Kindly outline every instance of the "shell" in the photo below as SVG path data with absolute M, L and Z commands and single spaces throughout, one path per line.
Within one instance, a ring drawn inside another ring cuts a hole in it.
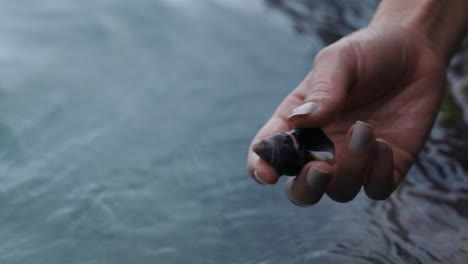
M 296 129 L 283 133 L 277 133 L 269 137 L 262 139 L 253 145 L 253 151 L 269 164 L 277 171 L 279 175 L 285 175 L 294 176 L 298 175 L 306 163 L 315 160 L 324 161 L 328 163 L 332 162 L 335 151 L 334 144 L 325 134 L 320 128 L 305 128 L 303 129 Z

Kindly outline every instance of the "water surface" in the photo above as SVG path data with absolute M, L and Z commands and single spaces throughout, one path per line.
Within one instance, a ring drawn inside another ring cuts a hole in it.
M 317 206 L 308 209 L 294 207 L 283 196 L 283 183 L 268 187 L 256 185 L 245 173 L 245 156 L 250 140 L 280 102 L 302 79 L 309 70 L 314 56 L 325 44 L 367 23 L 376 5 L 375 1 L 287 1 L 232 1 L 210 0 L 120 1 L 100 0 L 68 1 L 46 0 L 42 1 L 0 1 L 0 247 L 0 263 L 11 263 L 275 263 L 464 263 L 468 256 L 468 187 L 466 149 L 462 139 L 466 131 L 439 124 L 434 129 L 429 142 L 403 185 L 392 198 L 384 202 L 372 202 L 362 195 L 350 204 L 338 204 L 325 197 Z

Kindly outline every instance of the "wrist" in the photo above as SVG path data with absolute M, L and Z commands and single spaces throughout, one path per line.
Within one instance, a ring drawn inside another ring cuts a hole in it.
M 468 0 L 451 0 L 447 1 L 439 0 L 418 0 L 414 1 L 402 0 L 383 0 L 380 5 L 370 25 L 397 25 L 413 32 L 420 38 L 424 39 L 431 48 L 440 55 L 443 60 L 448 63 L 451 57 L 458 47 L 459 44 L 468 30 L 468 17 L 466 13 L 468 10 Z

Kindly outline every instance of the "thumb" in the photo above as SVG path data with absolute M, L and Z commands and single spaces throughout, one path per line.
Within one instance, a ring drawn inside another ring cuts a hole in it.
M 342 42 L 338 42 L 321 51 L 316 57 L 312 70 L 305 79 L 298 87 L 295 92 L 298 98 L 303 98 L 302 104 L 292 110 L 288 118 L 291 124 L 296 128 L 313 127 L 320 127 L 324 126 L 335 118 L 342 110 L 346 102 L 347 94 L 354 82 L 356 69 L 356 61 L 352 47 Z

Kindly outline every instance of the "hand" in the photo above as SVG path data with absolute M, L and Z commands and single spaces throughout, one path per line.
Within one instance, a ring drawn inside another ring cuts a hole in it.
M 309 205 L 318 202 L 325 192 L 335 201 L 346 202 L 352 200 L 363 186 L 368 197 L 377 200 L 386 199 L 395 189 L 406 174 L 427 139 L 441 103 L 445 84 L 445 69 L 444 60 L 432 45 L 430 41 L 411 29 L 393 25 L 380 25 L 367 27 L 344 38 L 321 51 L 315 58 L 313 68 L 302 83 L 282 102 L 273 115 L 253 139 L 253 143 L 274 133 L 288 131 L 295 127 L 321 127 L 335 144 L 336 152 L 334 163 L 330 165 L 323 162 L 316 161 L 308 163 L 297 177 L 288 179 L 286 190 L 289 200 L 300 205 Z M 253 152 L 251 144 L 248 156 L 248 171 L 253 178 L 263 183 L 273 184 L 278 181 L 279 175 Z

